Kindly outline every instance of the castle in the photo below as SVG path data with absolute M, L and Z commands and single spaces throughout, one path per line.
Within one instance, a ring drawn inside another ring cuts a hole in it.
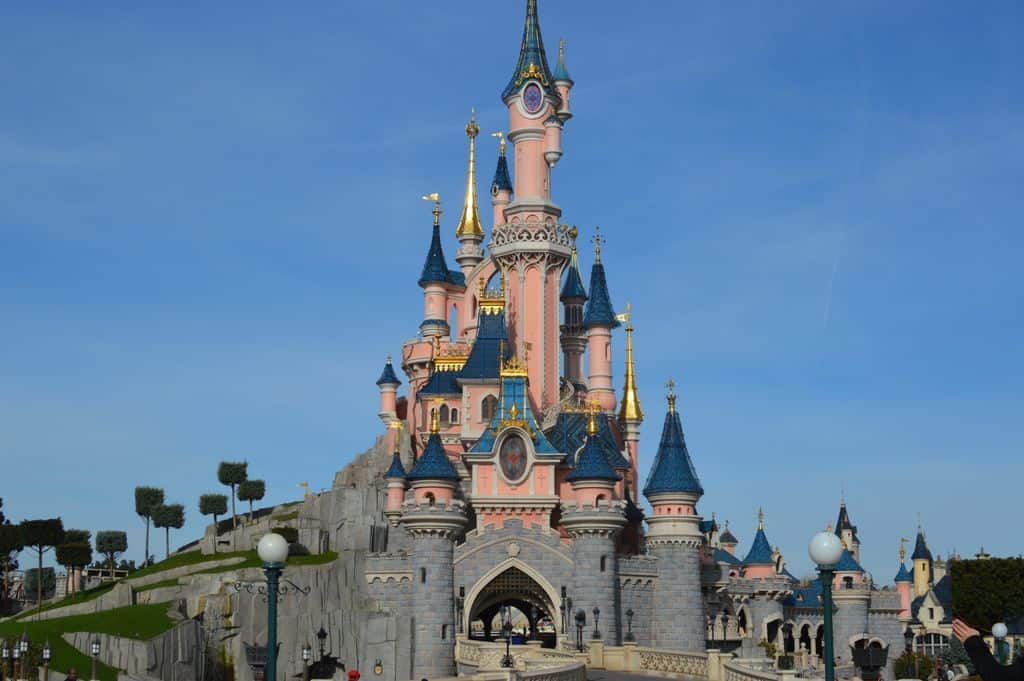
M 757 645 L 820 656 L 823 630 L 820 586 L 799 584 L 767 537 L 762 514 L 749 550 L 741 559 L 734 534 L 697 510 L 704 491 L 687 447 L 671 381 L 655 461 L 642 481 L 638 467 L 641 425 L 645 418 L 638 393 L 630 312 L 616 313 L 601 253 L 601 236 L 593 234 L 594 258 L 586 285 L 577 250 L 580 231 L 564 222 L 552 191 L 552 175 L 562 155 L 562 131 L 572 120 L 570 77 L 562 45 L 552 70 L 542 39 L 536 0 L 528 0 L 519 57 L 501 96 L 509 115 L 507 138 L 500 133 L 498 157 L 490 189 L 491 225 L 485 230 L 477 195 L 475 118 L 467 126 L 469 161 L 453 268 L 444 254 L 440 201 L 434 196 L 432 233 L 419 281 L 425 306 L 417 337 L 402 344 L 398 362 L 388 359 L 378 381 L 381 417 L 394 456 L 386 474 L 387 550 L 368 556 L 364 573 L 371 597 L 409 627 L 395 658 L 408 661 L 399 678 L 450 676 L 456 672 L 455 647 L 457 637 L 499 637 L 495 617 L 515 609 L 531 635 L 549 646 L 575 646 L 577 636 L 615 646 L 627 641 L 669 651 L 702 651 L 711 646 L 763 657 Z M 881 646 L 900 652 L 912 609 L 913 581 L 902 564 L 892 588 L 877 588 L 859 564 L 860 539 L 843 503 L 835 529 L 847 548 L 835 573 L 836 655 L 849 660 L 849 647 Z M 624 356 L 617 360 L 615 331 L 624 329 Z M 615 365 L 624 367 L 619 394 L 613 383 Z M 640 493 L 650 502 L 650 516 L 639 507 Z

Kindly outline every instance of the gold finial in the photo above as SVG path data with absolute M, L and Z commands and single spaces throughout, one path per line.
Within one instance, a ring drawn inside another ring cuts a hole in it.
M 828 533 L 832 533 L 833 531 L 833 526 L 831 522 L 827 523 L 825 531 Z
M 499 140 L 499 153 L 501 157 L 504 157 L 506 153 L 506 142 L 505 137 L 503 131 L 492 132 L 491 135 L 493 137 L 497 137 Z
M 905 562 L 906 548 L 905 544 L 911 541 L 905 538 L 900 538 L 900 561 L 902 565 Z
M 439 193 L 435 192 L 430 194 L 422 196 L 421 198 L 426 201 L 432 201 L 434 204 L 432 212 L 434 217 L 434 226 L 439 226 L 440 217 L 442 213 L 441 204 Z
M 605 240 L 600 233 L 600 226 L 595 227 L 595 236 L 591 240 L 595 247 L 595 263 L 601 263 L 601 254 L 602 246 L 605 242 Z
M 567 232 L 567 235 L 573 240 L 572 249 L 574 253 L 576 249 L 575 242 L 579 234 L 578 226 L 572 225 Z
M 763 508 L 759 507 L 758 514 L 758 530 L 764 530 L 764 517 Z
M 559 42 L 559 59 L 564 58 L 565 50 L 565 40 L 563 37 Z
M 440 426 L 438 410 L 436 407 L 431 409 L 430 434 L 436 434 L 440 432 Z
M 598 401 L 590 401 L 587 406 L 588 416 L 588 425 L 587 430 L 588 436 L 596 436 L 598 432 L 597 415 L 600 407 Z
M 669 378 L 665 385 L 668 391 L 667 397 L 669 412 L 676 412 L 676 395 L 674 389 L 676 384 L 673 379 Z
M 402 427 L 402 422 L 398 419 L 389 421 L 388 428 L 395 431 L 394 438 L 394 453 L 399 455 L 400 449 L 400 443 L 399 432 Z
M 484 233 L 478 211 L 475 169 L 475 138 L 479 133 L 480 129 L 475 120 L 475 109 L 472 109 L 470 121 L 464 128 L 469 139 L 469 157 L 466 186 L 463 209 L 459 223 L 456 230 L 456 236 L 460 238 L 466 236 L 483 237 Z
M 636 377 L 633 348 L 633 333 L 634 329 L 631 323 L 631 305 L 627 303 L 626 312 L 619 316 L 627 323 L 626 330 L 627 335 L 626 342 L 626 366 L 623 387 L 623 395 L 620 408 L 619 417 L 621 421 L 633 421 L 638 423 L 642 422 L 644 417 L 640 402 L 636 381 Z

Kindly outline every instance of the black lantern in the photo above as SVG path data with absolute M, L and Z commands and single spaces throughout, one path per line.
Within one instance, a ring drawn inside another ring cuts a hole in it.
M 592 612 L 594 616 L 595 621 L 595 625 L 594 629 L 592 633 L 592 639 L 601 639 L 601 633 L 599 629 L 599 625 L 600 607 L 595 606 Z
M 635 641 L 635 637 L 632 631 L 632 620 L 635 613 L 630 607 L 626 612 L 627 620 L 627 633 L 625 637 L 625 641 L 630 642 Z
M 582 653 L 583 650 L 583 630 L 586 624 L 586 612 L 581 608 L 576 611 L 575 618 L 577 633 L 577 650 Z
M 913 645 L 915 636 L 913 632 L 909 626 L 908 626 L 903 635 L 905 643 L 905 650 L 909 651 L 912 650 Z
M 536 606 L 531 606 L 531 633 L 530 640 L 539 640 L 538 629 L 539 621 L 538 623 L 539 612 Z
M 513 627 L 510 606 L 504 609 L 504 620 L 502 626 L 502 631 L 506 640 L 506 653 L 501 662 L 501 666 L 505 668 L 512 668 L 514 663 L 513 659 L 510 653 L 511 636 Z
M 21 654 L 26 655 L 29 649 L 30 641 L 26 631 L 22 636 L 19 641 L 19 646 Z
M 322 625 L 316 635 L 318 640 L 320 657 L 323 660 L 325 656 L 326 645 L 326 641 L 328 634 Z
M 43 662 L 47 663 L 51 660 L 52 654 L 52 650 L 49 641 L 47 640 L 43 647 L 42 654 Z

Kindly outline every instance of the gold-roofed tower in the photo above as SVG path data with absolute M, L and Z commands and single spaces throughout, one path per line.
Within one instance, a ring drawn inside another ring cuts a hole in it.
M 476 121 L 474 108 L 465 129 L 469 142 L 469 156 L 465 192 L 461 216 L 456 231 L 456 236 L 460 243 L 455 258 L 464 274 L 468 275 L 483 259 L 482 241 L 485 235 L 479 215 L 477 195 L 476 176 L 475 140 L 480 131 L 479 126 Z

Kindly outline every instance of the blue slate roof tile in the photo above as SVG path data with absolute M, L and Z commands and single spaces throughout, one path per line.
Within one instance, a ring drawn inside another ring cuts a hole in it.
M 657 453 L 642 494 L 649 498 L 653 494 L 669 492 L 688 492 L 700 495 L 704 492 L 687 449 L 678 412 L 671 408 L 667 413 Z
M 904 563 L 901 562 L 899 570 L 894 580 L 896 583 L 903 582 L 912 582 L 913 580 Z
M 426 447 L 407 476 L 407 480 L 459 480 L 459 475 L 445 452 L 440 436 L 436 433 L 432 433 L 429 437 Z
M 740 565 L 741 561 L 729 552 L 721 548 L 716 548 L 714 552 L 713 557 L 716 562 L 723 562 L 732 565 Z
M 460 271 L 454 271 L 449 269 L 446 263 L 441 241 L 439 225 L 435 224 L 433 228 L 431 241 L 418 284 L 422 287 L 432 283 L 448 284 L 465 288 L 465 275 Z
M 821 581 L 815 580 L 807 587 L 800 587 L 794 588 L 791 594 L 782 601 L 785 607 L 823 610 Z
M 610 465 L 601 445 L 599 436 L 588 436 L 586 441 L 573 469 L 566 477 L 566 481 L 598 480 L 617 481 L 621 479 Z
M 608 326 L 616 329 L 620 324 L 616 317 L 609 295 L 603 263 L 595 262 L 592 267 L 590 285 L 590 295 L 584 311 L 584 326 L 588 327 L 599 326 Z
M 505 357 L 500 361 L 506 361 L 512 356 L 512 349 L 508 341 L 504 312 L 494 313 L 480 313 L 477 336 L 465 365 L 459 373 L 459 378 L 472 379 L 497 379 L 500 374 L 500 365 L 499 356 L 503 340 L 505 344 Z
M 570 75 L 566 64 L 563 46 L 560 45 L 559 54 L 556 65 L 553 73 L 553 77 L 556 82 L 563 81 L 568 82 L 571 84 L 574 82 Z
M 535 451 L 540 454 L 555 454 L 559 452 L 541 431 L 530 405 L 526 378 L 519 376 L 503 376 L 501 380 L 498 404 L 493 417 L 481 436 L 469 451 L 476 453 L 487 453 L 493 451 L 498 437 L 504 428 L 503 421 L 511 416 L 514 410 L 518 418 L 526 422 L 527 430 L 532 436 L 532 441 Z
M 724 544 L 731 544 L 733 545 L 738 544 L 738 540 L 727 526 L 720 538 L 720 542 Z
M 577 412 L 560 412 L 555 424 L 544 433 L 557 450 L 566 454 L 565 464 L 574 465 L 574 454 L 586 443 L 588 414 Z M 621 452 L 621 447 L 616 436 L 614 418 L 601 413 L 598 417 L 598 431 L 597 439 L 610 466 L 614 469 L 630 468 L 630 464 Z
M 588 296 L 584 286 L 578 264 L 578 260 L 574 248 L 570 264 L 566 269 L 566 273 L 560 294 L 560 300 L 564 301 L 571 300 L 586 300 Z
M 396 451 L 393 455 L 391 464 L 384 477 L 387 478 L 405 478 L 406 472 L 402 463 L 398 452 Z
M 419 395 L 446 395 L 461 394 L 461 387 L 457 384 L 457 379 L 459 375 L 459 371 L 435 371 L 428 380 L 426 384 L 418 392 Z
M 863 573 L 864 570 L 856 560 L 850 551 L 844 549 L 840 559 L 834 569 L 838 572 L 856 572 Z
M 758 528 L 754 541 L 746 557 L 743 561 L 744 565 L 773 565 L 774 563 L 772 556 L 773 551 L 767 539 L 763 528 Z
M 952 619 L 953 606 L 952 601 L 952 594 L 951 579 L 949 575 L 945 575 L 939 581 L 935 583 L 931 589 L 939 603 L 943 607 L 944 615 L 940 623 L 950 623 Z M 912 621 L 920 622 L 918 615 L 920 608 L 923 604 L 927 594 L 914 598 L 911 604 Z
M 924 536 L 922 531 L 918 530 L 915 542 L 915 547 L 911 557 L 912 560 L 917 560 L 921 559 L 931 561 L 933 560 L 932 555 L 929 550 Z
M 376 382 L 376 385 L 380 386 L 385 385 L 400 385 L 401 383 L 394 371 L 392 362 L 390 357 L 389 357 L 379 378 Z
M 500 190 L 513 191 L 513 186 L 510 177 L 508 165 L 506 158 L 504 154 L 500 154 L 498 160 L 492 184 L 492 193 Z

